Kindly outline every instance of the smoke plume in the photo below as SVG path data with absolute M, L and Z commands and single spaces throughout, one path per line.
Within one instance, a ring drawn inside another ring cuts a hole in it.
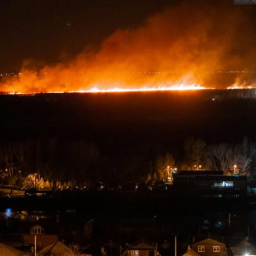
M 71 60 L 64 63 L 59 63 L 38 69 L 30 67 L 26 64 L 21 68 L 20 74 L 1 82 L 0 91 L 5 92 L 19 92 L 23 93 L 36 92 L 53 92 L 57 91 L 66 92 L 84 90 L 90 90 L 94 88 L 103 89 L 119 88 L 168 87 L 174 84 L 196 84 L 211 88 L 226 88 L 234 84 L 241 85 L 254 85 L 256 76 L 253 70 L 256 70 L 256 37 L 255 6 L 246 6 L 234 5 L 233 1 L 225 0 L 190 0 L 181 2 L 171 6 L 163 12 L 148 18 L 140 28 L 132 29 L 118 30 L 103 41 L 101 47 L 97 52 L 86 50 Z

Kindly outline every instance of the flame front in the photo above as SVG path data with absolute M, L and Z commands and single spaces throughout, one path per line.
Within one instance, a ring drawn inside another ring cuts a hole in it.
M 93 89 L 87 90 L 76 91 L 74 92 L 85 93 L 98 93 L 117 92 L 142 92 L 161 91 L 178 91 L 195 90 L 199 90 L 206 89 L 206 88 L 199 85 L 193 85 L 195 84 L 189 85 L 182 84 L 178 85 L 174 85 L 167 87 L 151 87 L 133 88 L 126 88 L 128 89 L 122 88 L 118 88 L 118 87 L 106 89 L 100 89 L 96 87 L 91 88 Z
M 121 88 L 117 87 L 105 89 L 99 89 L 98 87 L 94 87 L 88 90 L 66 91 L 47 91 L 47 93 L 57 93 L 55 94 L 62 93 L 106 93 L 127 92 L 145 92 L 166 91 L 184 91 L 199 90 L 210 89 L 199 85 L 195 85 L 193 84 L 189 85 L 183 84 L 177 84 L 179 85 L 174 85 L 167 87 L 168 86 L 162 87 L 152 87 L 132 88 Z M 39 93 L 38 91 L 34 92 L 33 91 L 27 92 L 19 92 L 13 91 L 11 92 L 7 92 L 7 94 L 15 95 L 15 94 L 19 95 L 24 94 L 35 94 Z M 213 89 L 215 88 L 210 88 Z

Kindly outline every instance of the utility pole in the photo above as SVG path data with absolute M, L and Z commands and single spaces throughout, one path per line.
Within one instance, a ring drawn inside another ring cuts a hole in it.
M 44 230 L 41 226 L 37 225 L 33 226 L 30 230 L 30 234 L 33 235 L 34 235 L 34 256 L 37 256 L 37 235 L 40 234 L 44 234 Z
M 123 255 L 122 254 L 122 247 L 120 245 L 119 252 L 119 256 Z
M 173 255 L 177 256 L 177 235 L 175 233 L 175 239 L 174 243 L 175 247 L 175 254 Z
M 37 254 L 37 239 L 36 234 L 35 232 L 34 241 L 35 244 L 34 247 L 35 252 L 34 256 L 38 255 Z

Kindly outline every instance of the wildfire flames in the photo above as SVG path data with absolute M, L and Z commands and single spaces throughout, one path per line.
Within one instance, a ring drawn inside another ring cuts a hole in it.
M 107 92 L 140 92 L 161 91 L 175 91 L 194 90 L 207 89 L 204 87 L 202 87 L 198 85 L 187 85 L 181 84 L 179 85 L 173 85 L 169 87 L 155 87 L 147 88 L 149 87 L 135 88 L 131 88 L 125 89 L 121 88 L 103 89 L 98 89 L 97 87 L 90 89 L 92 90 L 84 91 L 78 91 L 82 93 L 84 92 L 87 93 Z
M 256 64 L 255 60 L 256 54 L 256 35 L 253 24 L 253 8 L 246 6 L 235 6 L 228 1 L 218 0 L 214 1 L 190 0 L 175 4 L 168 9 L 149 18 L 145 21 L 144 25 L 136 29 L 119 29 L 103 41 L 99 50 L 88 50 L 88 48 L 71 60 L 51 65 L 40 66 L 34 61 L 26 60 L 18 75 L 0 80 L 0 92 L 5 93 L 16 93 L 77 92 L 125 92 L 142 91 L 193 90 L 209 88 L 252 88 L 256 80 Z
M 180 84 L 178 85 L 174 85 L 167 87 L 152 87 L 132 88 L 118 88 L 118 87 L 106 89 L 100 89 L 96 87 L 92 87 L 94 88 L 88 90 L 70 91 L 47 91 L 46 93 L 95 93 L 106 93 L 125 92 L 145 92 L 164 91 L 184 91 L 197 90 L 210 89 L 199 85 L 193 85 L 195 84 L 190 85 Z M 31 91 L 29 92 L 24 92 L 26 93 L 18 92 L 9 92 L 6 94 L 13 94 L 11 95 L 20 94 L 35 94 L 39 92 L 36 92 Z

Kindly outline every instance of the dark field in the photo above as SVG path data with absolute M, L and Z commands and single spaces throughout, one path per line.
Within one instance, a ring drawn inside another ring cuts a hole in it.
M 106 94 L 43 94 L 32 96 L 12 96 L 4 95 L 0 96 L 0 127 L 1 141 L 23 140 L 28 138 L 57 137 L 63 139 L 82 139 L 96 143 L 102 154 L 120 154 L 133 151 L 148 154 L 156 147 L 174 151 L 181 149 L 185 139 L 190 136 L 203 139 L 208 143 L 218 143 L 222 142 L 235 143 L 242 140 L 245 135 L 252 141 L 256 141 L 256 102 L 254 98 L 255 90 L 227 90 L 229 91 L 205 90 L 207 91 L 183 92 L 114 93 Z

